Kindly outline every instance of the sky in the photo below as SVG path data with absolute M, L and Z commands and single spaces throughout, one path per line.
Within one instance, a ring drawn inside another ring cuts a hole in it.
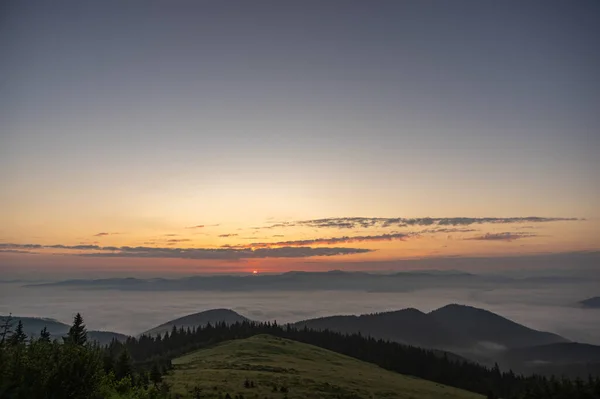
M 600 250 L 599 164 L 600 134 L 600 4 L 595 1 L 458 1 L 446 2 L 420 1 L 170 1 L 118 2 L 26 0 L 1 2 L 0 22 L 0 271 L 136 270 L 196 272 L 279 271 L 298 269 L 361 268 L 360 264 L 424 257 L 498 256 Z

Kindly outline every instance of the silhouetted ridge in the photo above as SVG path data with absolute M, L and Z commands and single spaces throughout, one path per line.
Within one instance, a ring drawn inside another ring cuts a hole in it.
M 431 317 L 443 325 L 447 330 L 465 337 L 474 344 L 481 342 L 488 342 L 508 347 L 520 347 L 538 345 L 569 341 L 555 334 L 535 330 L 522 325 L 489 311 L 465 305 L 451 304 L 428 313 Z
M 479 345 L 488 344 L 501 348 L 519 347 L 569 341 L 554 334 L 533 330 L 491 312 L 465 305 L 450 304 L 427 314 L 412 308 L 395 311 L 354 316 L 332 316 L 302 321 L 294 324 L 300 328 L 306 327 L 318 330 L 329 330 L 344 333 L 359 333 L 378 338 L 424 347 L 442 349 L 467 353 Z
M 318 330 L 329 330 L 344 333 L 359 333 L 376 338 L 432 348 L 440 348 L 453 345 L 460 339 L 426 314 L 414 308 L 400 310 L 380 313 L 367 314 L 359 316 L 334 316 L 302 321 L 293 325 L 300 328 L 306 327 Z
M 578 302 L 579 305 L 586 308 L 600 308 L 600 296 L 598 297 L 594 297 Z
M 177 328 L 202 327 L 208 324 L 214 324 L 222 322 L 229 324 L 246 321 L 250 320 L 230 309 L 220 308 L 222 309 L 213 309 L 188 315 L 166 322 L 143 333 L 149 335 L 163 334 L 171 330 L 175 325 Z

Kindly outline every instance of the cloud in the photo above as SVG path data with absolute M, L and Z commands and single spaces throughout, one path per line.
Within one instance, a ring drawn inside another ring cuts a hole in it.
M 217 236 L 223 238 L 238 236 L 238 234 L 232 233 L 228 234 L 223 234 Z
M 191 241 L 190 239 L 170 239 L 166 241 L 170 243 L 186 242 Z
M 24 250 L 14 249 L 0 249 L 0 253 L 4 253 L 23 254 L 37 254 L 37 252 L 33 251 Z
M 539 235 L 532 233 L 508 232 L 503 232 L 501 233 L 487 233 L 483 235 L 467 238 L 464 240 L 470 240 L 493 241 L 504 241 L 508 242 L 519 239 L 526 238 L 535 237 Z
M 300 247 L 265 248 L 255 249 L 223 248 L 216 249 L 196 248 L 166 248 L 144 247 L 121 247 L 117 252 L 102 252 L 83 254 L 80 256 L 97 257 L 124 257 L 147 258 L 168 258 L 191 259 L 222 260 L 232 260 L 252 258 L 300 258 L 318 256 L 324 256 L 345 255 L 372 252 L 368 249 L 348 248 L 322 248 Z
M 163 236 L 167 237 L 171 237 L 178 236 L 178 234 L 174 234 L 173 233 L 169 234 L 164 234 Z
M 541 217 L 529 216 L 531 217 L 507 217 L 503 218 L 493 217 L 483 217 L 479 218 L 463 217 L 456 217 L 434 218 L 427 217 L 421 218 L 379 218 L 357 217 L 333 218 L 314 219 L 280 223 L 265 227 L 264 228 L 270 229 L 274 228 L 297 227 L 328 228 L 351 229 L 377 227 L 383 228 L 393 226 L 397 227 L 418 226 L 467 226 L 477 224 L 498 224 L 521 223 L 539 223 L 563 221 L 579 221 L 584 219 L 573 218 Z
M 115 232 L 102 232 L 92 235 L 95 237 L 102 237 L 112 235 L 117 235 L 121 233 Z
M 203 228 L 206 226 L 204 225 L 197 225 L 193 226 L 185 227 L 187 229 L 194 229 Z
M 41 249 L 45 247 L 40 244 L 18 244 L 4 243 L 0 243 L 0 249 Z
M 277 242 L 260 242 L 239 246 L 239 248 L 268 248 L 285 246 L 290 247 L 306 246 L 327 244 L 328 245 L 332 245 L 344 243 L 365 242 L 381 241 L 404 240 L 417 234 L 410 233 L 397 233 L 395 234 L 388 234 L 365 236 L 348 236 L 325 238 L 319 238 L 304 240 L 283 241 Z
M 477 229 L 465 228 L 435 228 L 433 229 L 427 229 L 419 231 L 419 233 L 458 233 L 473 232 L 478 231 Z
M 25 244 L 11 244 L 5 243 L 0 245 L 0 251 L 36 249 L 63 249 L 97 251 L 95 252 L 81 253 L 75 255 L 89 257 L 113 257 L 146 258 L 168 258 L 191 259 L 220 260 L 236 260 L 250 258 L 301 258 L 317 256 L 324 256 L 347 255 L 372 252 L 372 249 L 326 247 L 313 248 L 309 247 L 289 247 L 252 249 L 248 248 L 183 248 L 147 247 L 143 246 L 135 247 L 124 246 L 120 247 L 103 247 L 96 245 L 77 245 L 71 246 L 59 244 L 55 245 Z

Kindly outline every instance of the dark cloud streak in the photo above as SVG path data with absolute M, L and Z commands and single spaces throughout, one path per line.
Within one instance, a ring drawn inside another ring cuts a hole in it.
M 378 227 L 383 228 L 392 226 L 397 227 L 420 226 L 468 226 L 476 224 L 499 224 L 522 223 L 541 223 L 563 221 L 579 221 L 584 219 L 573 218 L 541 217 L 529 216 L 531 217 L 508 217 L 504 218 L 490 217 L 473 218 L 469 217 L 432 218 L 428 217 L 420 218 L 377 218 L 359 217 L 329 218 L 304 220 L 280 223 L 265 227 L 264 228 L 270 229 L 274 228 L 297 227 L 328 228 L 350 229 Z
M 3 252 L 33 249 L 57 249 L 99 251 L 75 255 L 89 257 L 170 258 L 191 259 L 226 260 L 235 260 L 249 258 L 300 258 L 318 256 L 324 256 L 347 255 L 372 252 L 371 249 L 327 247 L 314 248 L 310 247 L 291 247 L 251 249 L 245 248 L 180 248 L 146 247 L 142 246 L 136 247 L 123 246 L 119 247 L 103 247 L 96 245 L 76 245 L 72 246 L 64 245 L 17 244 L 3 243 L 0 248 Z
M 290 247 L 305 246 L 326 244 L 328 245 L 346 243 L 383 241 L 404 240 L 410 237 L 415 237 L 417 234 L 409 233 L 397 233 L 393 234 L 387 234 L 367 236 L 345 236 L 341 237 L 319 238 L 304 240 L 281 241 L 269 243 L 267 242 L 260 242 L 248 244 L 240 247 L 241 248 L 269 248 L 275 246 L 288 246 Z
M 503 241 L 508 242 L 513 241 L 518 239 L 536 237 L 539 235 L 532 233 L 508 232 L 503 232 L 501 233 L 488 233 L 483 235 L 467 238 L 464 239 L 467 240 L 492 241 Z

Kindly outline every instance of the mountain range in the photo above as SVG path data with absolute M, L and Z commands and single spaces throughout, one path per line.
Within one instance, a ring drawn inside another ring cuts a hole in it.
M 360 333 L 380 339 L 385 339 L 422 347 L 443 349 L 459 352 L 471 351 L 478 348 L 492 350 L 497 350 L 534 345 L 568 342 L 568 340 L 555 334 L 534 330 L 485 310 L 463 305 L 450 304 L 426 314 L 416 309 L 406 309 L 397 311 L 356 316 L 335 316 L 306 320 L 293 324 L 299 328 L 307 327 L 311 329 L 322 330 L 326 329 L 344 333 Z
M 498 362 L 502 367 L 525 373 L 568 374 L 585 376 L 590 373 L 600 375 L 600 346 L 575 343 L 555 334 L 529 328 L 486 310 L 464 305 L 450 304 L 428 313 L 412 308 L 388 312 L 359 315 L 342 315 L 317 318 L 291 323 L 293 327 L 300 329 L 328 330 L 343 333 L 355 333 L 414 346 L 443 351 L 454 358 L 463 358 L 489 365 Z M 230 323 L 252 321 L 230 309 L 213 309 L 177 318 L 159 325 L 142 333 L 148 335 L 164 334 L 174 327 L 190 328 L 223 322 Z M 25 317 L 13 317 L 14 321 L 22 320 L 27 335 L 34 336 L 45 326 L 54 338 L 66 335 L 70 326 L 53 319 Z M 113 332 L 88 331 L 89 338 L 105 345 L 113 339 L 124 340 L 126 335 Z
M 24 285 L 28 287 L 51 286 L 56 287 L 69 287 L 91 289 L 111 289 L 131 291 L 261 291 L 284 290 L 310 291 L 317 290 L 388 292 L 406 292 L 426 288 L 451 288 L 455 287 L 468 288 L 497 288 L 504 285 L 527 287 L 542 283 L 547 285 L 588 281 L 582 277 L 544 276 L 516 278 L 489 274 L 475 274 L 457 271 L 441 271 L 433 270 L 387 273 L 350 272 L 334 270 L 326 272 L 308 272 L 294 271 L 281 274 L 231 275 L 196 276 L 170 279 L 164 278 L 153 278 L 149 279 L 135 278 L 80 279 Z

